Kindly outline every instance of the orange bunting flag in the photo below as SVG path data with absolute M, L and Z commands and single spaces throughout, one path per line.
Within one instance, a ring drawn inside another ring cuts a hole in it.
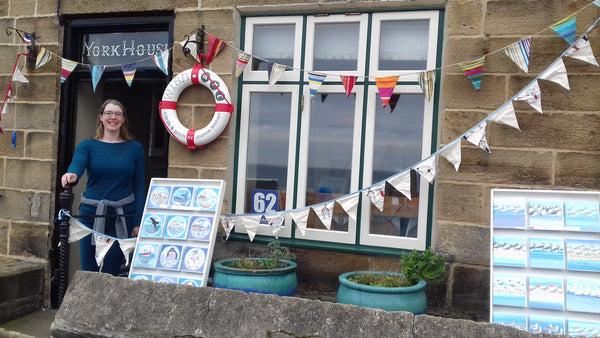
M 226 44 L 225 42 L 217 38 L 211 34 L 208 34 L 208 53 L 206 57 L 206 65 L 210 64 L 216 55 L 222 50 L 223 50 Z
M 349 97 L 352 90 L 356 81 L 357 77 L 358 76 L 345 76 L 341 75 L 340 78 L 341 76 L 342 83 L 345 89 L 345 91 L 347 95 L 347 97 Z
M 399 76 L 390 76 L 388 77 L 375 77 L 375 81 L 379 91 L 380 97 L 384 108 L 389 103 L 395 87 Z

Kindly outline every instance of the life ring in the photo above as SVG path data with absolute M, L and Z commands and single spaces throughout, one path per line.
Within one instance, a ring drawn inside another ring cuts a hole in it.
M 203 146 L 213 141 L 222 133 L 229 123 L 233 111 L 229 91 L 221 78 L 216 74 L 209 70 L 203 69 L 201 65 L 198 65 L 193 68 L 183 71 L 170 81 L 163 94 L 162 100 L 159 104 L 159 108 L 161 119 L 163 123 L 171 135 L 180 143 L 187 146 L 190 149 L 195 149 Z M 207 126 L 199 130 L 191 130 L 182 125 L 178 118 L 176 109 L 178 99 L 183 90 L 194 84 L 200 84 L 208 88 L 213 94 L 216 103 L 214 116 Z

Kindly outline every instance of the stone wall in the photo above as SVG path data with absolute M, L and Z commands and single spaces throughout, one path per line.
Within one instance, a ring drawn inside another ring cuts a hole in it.
M 90 1 L 70 0 L 8 0 L 0 3 L 0 29 L 15 27 L 41 35 L 40 41 L 53 52 L 61 53 L 63 34 L 60 18 L 151 14 L 156 11 L 174 13 L 174 36 L 176 40 L 204 25 L 208 31 L 230 44 L 239 45 L 239 13 L 359 10 L 446 7 L 445 19 L 439 116 L 438 148 L 455 139 L 502 105 L 558 57 L 569 45 L 547 27 L 589 4 L 592 0 L 420 0 L 410 1 L 260 0 L 142 0 L 118 2 L 105 0 Z M 565 58 L 571 87 L 568 91 L 553 83 L 540 81 L 544 114 L 539 114 L 526 104 L 514 103 L 521 131 L 492 123 L 488 128 L 488 141 L 492 150 L 491 155 L 463 141 L 461 166 L 457 173 L 446 160 L 440 160 L 435 184 L 432 243 L 435 249 L 446 256 L 449 262 L 447 282 L 427 289 L 438 311 L 452 312 L 456 316 L 487 321 L 489 309 L 489 246 L 490 190 L 494 188 L 593 190 L 600 185 L 598 119 L 600 73 L 596 67 Z M 59 115 L 60 67 L 55 59 L 39 70 L 25 72 L 30 84 L 14 83 L 16 99 L 1 118 L 6 135 L 0 135 L 0 255 L 47 261 L 55 207 L 56 183 L 56 161 Z M 168 177 L 231 180 L 235 129 L 233 119 L 226 132 L 214 142 L 199 151 L 189 151 L 170 138 Z M 295 248 L 298 258 L 300 284 L 331 291 L 337 284 L 336 275 L 350 270 L 395 269 L 397 260 L 393 258 Z M 481 90 L 477 93 L 456 63 L 490 53 L 532 34 L 531 69 L 526 75 L 502 53 L 492 53 L 486 59 Z M 203 127 L 212 116 L 212 99 L 207 95 L 184 91 L 178 102 L 179 119 L 192 129 Z M 15 34 L 10 36 L 1 33 L 0 41 L 0 88 L 6 89 L 16 53 L 24 50 Z M 232 50 L 226 48 L 210 66 L 227 84 L 235 102 L 236 90 Z M 261 245 L 218 241 L 214 259 L 265 249 Z M 591 6 L 577 15 L 578 34 L 600 14 L 599 8 Z M 191 61 L 175 47 L 172 62 L 173 74 L 189 68 Z M 598 30 L 589 35 L 594 51 L 599 48 Z M 10 147 L 10 133 L 17 131 L 17 147 Z M 227 196 L 224 212 L 228 212 L 232 201 Z

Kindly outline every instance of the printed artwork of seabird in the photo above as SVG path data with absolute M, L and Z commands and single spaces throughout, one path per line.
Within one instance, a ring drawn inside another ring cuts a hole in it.
M 201 210 L 210 211 L 214 211 L 216 207 L 218 200 L 219 193 L 219 189 L 207 188 L 197 188 L 196 191 L 195 202 L 195 206 Z
M 146 214 L 142 222 L 140 234 L 141 237 L 159 238 L 162 237 L 165 221 L 165 215 L 161 214 Z

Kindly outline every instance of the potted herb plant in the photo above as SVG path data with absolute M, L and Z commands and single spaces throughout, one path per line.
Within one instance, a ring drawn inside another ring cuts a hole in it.
M 297 284 L 296 269 L 297 265 L 293 260 L 296 256 L 286 247 L 281 245 L 279 241 L 275 240 L 270 242 L 268 245 L 270 252 L 269 256 L 264 258 L 248 257 L 220 260 L 214 263 L 213 287 L 231 289 L 257 293 L 274 294 L 282 296 L 295 296 Z
M 424 289 L 428 281 L 439 281 L 445 276 L 445 259 L 428 248 L 425 252 L 415 251 L 402 255 L 399 265 L 403 273 L 378 271 L 359 271 L 344 273 L 338 279 L 340 284 L 337 294 L 338 303 L 347 304 L 380 309 L 388 311 L 405 311 L 420 314 L 425 313 L 427 301 Z

